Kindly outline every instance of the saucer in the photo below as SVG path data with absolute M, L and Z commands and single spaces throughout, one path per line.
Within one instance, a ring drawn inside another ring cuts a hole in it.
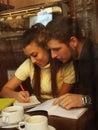
M 3 123 L 1 117 L 0 120 L 0 127 L 3 128 L 13 128 L 18 127 L 18 122 L 17 124 L 5 125 L 7 124 Z M 24 114 L 24 120 L 30 116 L 31 115 Z
M 56 130 L 56 128 L 54 128 L 54 127 L 49 125 L 48 128 L 49 126 L 49 130 Z
M 49 128 L 48 130 L 56 130 L 53 126 L 48 125 L 48 129 Z M 24 128 L 21 130 L 26 130 Z M 19 130 L 20 130 L 20 129 L 19 128 Z

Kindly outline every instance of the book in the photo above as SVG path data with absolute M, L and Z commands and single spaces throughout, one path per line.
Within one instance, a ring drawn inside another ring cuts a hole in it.
M 13 104 L 13 105 L 18 106 L 22 106 L 24 109 L 27 108 L 33 107 L 39 104 L 40 104 L 40 102 L 35 95 L 31 95 L 33 96 L 30 96 L 30 102 L 26 103 L 22 103 L 17 100 L 16 99 L 14 103 Z
M 1 111 L 6 107 L 10 106 L 12 104 L 14 104 L 12 103 L 16 100 L 13 98 L 0 98 L 0 111 Z
M 47 111 L 49 115 L 57 116 L 62 117 L 70 118 L 73 119 L 77 119 L 81 117 L 87 110 L 87 108 L 76 108 L 69 110 L 67 110 L 58 105 L 53 105 L 53 103 L 55 99 L 51 99 L 49 100 L 48 100 L 43 103 L 39 105 L 34 108 L 28 110 L 27 112 L 30 112 L 38 110 L 43 110 Z

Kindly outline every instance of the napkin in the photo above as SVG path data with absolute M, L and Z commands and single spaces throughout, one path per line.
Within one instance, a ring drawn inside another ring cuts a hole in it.
M 4 110 L 4 108 L 9 106 L 16 100 L 13 98 L 0 98 L 0 110 L 1 112 L 3 108 Z

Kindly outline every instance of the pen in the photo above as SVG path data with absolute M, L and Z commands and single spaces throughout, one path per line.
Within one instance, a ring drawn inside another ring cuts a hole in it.
M 20 84 L 20 87 L 22 91 L 26 91 L 25 90 L 22 84 Z
M 19 85 L 24 94 L 21 95 L 25 98 L 26 103 L 27 102 L 30 102 L 30 98 L 28 93 L 24 88 L 22 84 Z

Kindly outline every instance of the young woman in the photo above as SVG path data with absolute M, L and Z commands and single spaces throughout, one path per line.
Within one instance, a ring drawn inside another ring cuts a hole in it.
M 16 71 L 15 74 L 15 76 L 6 83 L 2 89 L 1 94 L 2 97 L 12 97 L 16 99 L 21 102 L 29 102 L 30 98 L 29 97 L 29 93 L 28 91 L 24 91 L 16 92 L 15 89 L 24 81 L 29 77 L 31 82 L 31 85 L 33 89 L 34 94 L 39 98 L 49 99 L 55 97 L 59 96 L 65 93 L 70 91 L 72 87 L 75 82 L 75 74 L 72 62 L 66 63 L 66 65 L 63 65 L 60 61 L 59 63 L 56 59 L 52 59 L 50 54 L 50 50 L 47 48 L 46 43 L 46 30 L 44 26 L 41 24 L 39 23 L 34 25 L 23 34 L 23 50 L 25 54 L 28 58 L 22 63 Z

